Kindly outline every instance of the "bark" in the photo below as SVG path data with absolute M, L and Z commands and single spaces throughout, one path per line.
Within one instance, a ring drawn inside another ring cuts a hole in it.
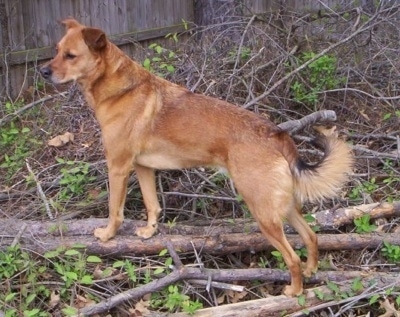
M 261 269 L 213 270 L 200 268 L 186 267 L 175 269 L 172 273 L 145 285 L 134 288 L 110 297 L 102 302 L 81 309 L 80 313 L 86 315 L 104 312 L 123 303 L 125 301 L 138 299 L 149 293 L 158 291 L 171 284 L 181 280 L 197 280 L 214 281 L 235 282 L 243 280 L 248 281 L 256 280 L 260 281 L 277 282 L 289 282 L 289 274 L 285 271 L 269 269 Z M 194 316 L 202 317 L 209 316 L 239 316 L 243 314 L 246 316 L 276 316 L 277 312 L 287 311 L 286 313 L 300 311 L 331 300 L 332 292 L 325 286 L 305 290 L 306 302 L 304 306 L 298 305 L 298 298 L 291 298 L 284 296 L 271 296 L 264 299 L 255 300 L 203 309 L 196 312 Z M 319 272 L 306 282 L 315 284 L 327 281 L 341 284 L 339 292 L 344 293 L 351 290 L 351 282 L 358 277 L 363 277 L 362 282 L 365 288 L 373 284 L 373 289 L 381 289 L 389 288 L 399 283 L 399 277 L 397 273 L 363 273 L 359 271 L 332 271 L 328 272 Z M 316 290 L 324 295 L 324 298 L 317 298 L 315 294 Z M 187 315 L 179 313 L 167 315 L 178 317 Z M 370 297 L 372 292 L 372 287 L 365 295 L 365 297 Z M 354 297 L 348 297 L 347 301 L 354 300 Z
M 194 226 L 178 224 L 171 228 L 165 225 L 160 225 L 160 233 L 148 240 L 144 240 L 134 235 L 135 228 L 142 226 L 146 223 L 141 221 L 126 220 L 115 238 L 106 243 L 102 243 L 94 238 L 93 233 L 94 229 L 106 225 L 107 219 L 98 219 L 90 218 L 67 221 L 31 221 L 3 220 L 0 224 L 0 231 L 2 235 L 0 250 L 18 241 L 22 247 L 42 254 L 47 251 L 63 246 L 70 247 L 77 243 L 81 243 L 87 246 L 87 252 L 92 254 L 107 255 L 124 255 L 128 254 L 145 255 L 157 254 L 167 247 L 167 240 L 171 241 L 175 249 L 185 252 L 191 252 L 195 249 L 199 251 L 215 255 L 220 255 L 246 251 L 255 252 L 273 248 L 259 231 L 257 224 L 253 221 L 235 220 L 233 223 L 227 220 L 199 223 Z M 354 218 L 366 213 L 370 214 L 371 218 L 400 216 L 400 201 L 395 203 L 371 204 L 320 212 L 315 214 L 316 220 L 314 224 L 320 226 L 322 231 L 336 228 L 352 222 Z M 400 245 L 400 235 L 393 233 L 381 233 L 377 232 L 369 234 L 318 234 L 319 250 L 358 250 L 366 248 L 371 249 L 378 248 L 384 240 L 396 245 Z M 298 235 L 287 234 L 289 243 L 296 248 L 303 247 L 303 242 Z M 288 225 L 285 232 L 294 232 Z

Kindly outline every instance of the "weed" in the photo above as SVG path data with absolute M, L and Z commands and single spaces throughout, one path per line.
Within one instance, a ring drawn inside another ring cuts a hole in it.
M 392 202 L 397 199 L 398 199 L 399 192 L 398 190 L 400 182 L 399 172 L 398 171 L 395 167 L 395 163 L 391 160 L 385 160 L 384 163 L 383 169 L 388 175 L 389 176 L 384 179 L 383 179 L 382 183 L 385 184 L 385 190 L 388 194 L 387 199 L 388 202 Z
M 387 114 L 386 112 L 383 116 L 383 120 L 385 121 L 391 119 L 393 115 L 393 113 L 389 112 Z M 400 110 L 396 110 L 395 112 L 394 110 L 394 115 L 398 118 L 400 118 Z
M 4 153 L 4 155 L 0 157 L 0 168 L 6 170 L 6 181 L 14 175 L 25 163 L 25 159 L 31 155 L 33 147 L 42 143 L 32 137 L 30 128 L 24 126 L 17 118 L 0 128 L 0 153 Z M 7 102 L 5 105 L 6 114 L 10 115 L 14 113 L 18 108 L 22 106 L 23 101 L 16 103 Z
M 363 182 L 357 186 L 353 188 L 349 195 L 349 198 L 353 200 L 361 199 L 363 193 L 371 194 L 376 191 L 379 187 L 379 186 L 380 185 L 376 184 L 376 180 L 374 177 L 367 181 Z
M 394 263 L 399 263 L 400 261 L 400 246 L 391 244 L 389 242 L 385 241 L 384 242 L 384 246 L 381 250 L 383 256 L 391 262 Z
M 195 301 L 190 300 L 189 296 L 180 292 L 177 285 L 171 285 L 160 293 L 152 293 L 151 306 L 154 308 L 166 308 L 170 312 L 178 310 L 181 310 L 186 313 L 190 315 L 194 314 L 196 310 L 197 310 L 203 307 L 202 303 L 197 300 Z
M 301 80 L 297 80 L 290 86 L 295 101 L 315 106 L 319 100 L 319 96 L 323 91 L 337 88 L 343 80 L 336 76 L 336 67 L 337 61 L 335 57 L 331 55 L 324 55 L 319 58 L 307 66 L 304 70 L 300 71 Z M 302 64 L 314 58 L 316 54 L 313 52 L 304 52 L 297 61 Z
M 64 282 L 64 288 L 62 289 L 62 293 L 74 283 L 89 285 L 93 284 L 93 276 L 88 272 L 86 267 L 88 263 L 98 263 L 102 260 L 96 256 L 88 256 L 83 252 L 79 250 L 86 247 L 80 244 L 76 244 L 70 249 L 66 249 L 61 247 L 53 251 L 49 251 L 44 254 L 46 259 L 50 260 L 55 270 L 60 276 L 61 280 L 65 281 Z
M 38 282 L 40 277 L 45 273 L 47 268 L 43 266 L 37 265 L 27 252 L 23 251 L 17 246 L 7 248 L 5 252 L 0 252 L 0 284 L 2 291 L 0 294 L 0 311 L 5 308 L 5 312 L 4 316 L 9 317 L 14 317 L 21 316 L 21 312 L 25 316 L 48 316 L 50 315 L 36 306 L 36 299 L 41 298 L 45 298 L 50 296 L 50 291 L 43 285 Z M 21 285 L 21 281 L 25 281 L 25 285 Z
M 176 54 L 171 50 L 167 49 L 156 43 L 152 43 L 149 47 L 152 51 L 152 57 L 146 58 L 143 62 L 143 67 L 147 70 L 161 77 L 165 77 L 169 74 L 173 74 L 175 71 L 174 63 L 176 59 Z
M 71 199 L 73 196 L 77 196 L 82 195 L 85 191 L 85 185 L 96 179 L 94 176 L 89 176 L 89 169 L 90 165 L 88 163 L 84 162 L 67 161 L 60 158 L 56 158 L 57 162 L 61 164 L 65 164 L 67 167 L 61 169 L 61 178 L 59 184 L 63 187 L 59 194 L 58 198 L 63 201 Z
M 311 214 L 306 214 L 302 217 L 304 217 L 305 221 L 309 224 L 311 228 L 314 232 L 318 232 L 320 231 L 320 227 L 319 225 L 315 225 L 315 217 Z
M 137 270 L 136 266 L 127 259 L 123 261 L 122 260 L 114 262 L 113 267 L 114 268 L 123 268 L 126 272 L 129 278 L 132 282 L 136 283 L 138 279 L 137 274 Z
M 251 56 L 251 48 L 244 46 L 245 47 L 241 47 L 240 52 L 240 60 L 243 61 L 248 61 Z M 228 55 L 232 60 L 235 60 L 237 58 L 238 50 L 240 49 L 236 49 L 229 52 Z
M 359 233 L 369 233 L 374 231 L 375 229 L 376 231 L 377 226 L 370 224 L 370 215 L 368 214 L 366 214 L 358 218 L 354 219 L 354 223 L 356 227 L 356 232 Z

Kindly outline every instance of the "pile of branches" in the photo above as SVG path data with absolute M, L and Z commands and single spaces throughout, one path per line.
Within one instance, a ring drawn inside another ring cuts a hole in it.
M 269 118 L 291 133 L 304 155 L 312 161 L 323 155 L 309 143 L 313 135 L 311 126 L 316 123 L 337 125 L 341 134 L 353 147 L 356 164 L 351 180 L 343 189 L 340 196 L 317 206 L 305 205 L 305 213 L 325 210 L 315 215 L 316 223 L 320 228 L 320 247 L 323 257 L 329 257 L 330 269 L 315 276 L 309 283 L 313 288 L 327 280 L 337 281 L 346 287 L 361 272 L 367 274 L 366 281 L 377 281 L 372 289 L 365 284 L 365 291 L 343 301 L 327 302 L 315 295 L 329 290 L 322 288 L 307 294 L 307 309 L 314 312 L 335 311 L 331 316 L 350 311 L 356 304 L 368 307 L 368 296 L 382 293 L 399 283 L 395 267 L 387 265 L 378 252 L 384 241 L 399 245 L 397 230 L 399 217 L 400 181 L 399 163 L 400 89 L 398 46 L 400 38 L 399 6 L 395 3 L 388 7 L 382 5 L 370 11 L 359 8 L 346 8 L 341 11 L 330 10 L 298 14 L 284 7 L 271 13 L 243 16 L 237 16 L 238 8 L 227 12 L 221 22 L 193 29 L 175 43 L 162 43 L 166 51 L 174 51 L 176 57 L 166 62 L 175 64 L 174 74 L 162 73 L 167 79 L 185 86 L 190 90 L 223 99 Z M 248 216 L 247 208 L 240 200 L 231 181 L 216 170 L 198 169 L 179 171 L 160 171 L 157 176 L 159 196 L 163 209 L 161 234 L 145 242 L 132 236 L 133 228 L 142 224 L 141 219 L 145 213 L 135 175 L 130 178 L 126 211 L 126 223 L 110 248 L 94 240 L 92 233 L 94 228 L 104 223 L 107 216 L 107 175 L 98 125 L 75 86 L 57 92 L 60 87 L 47 87 L 30 95 L 32 102 L 0 119 L 0 128 L 16 118 L 27 125 L 45 145 L 51 137 L 69 132 L 74 135 L 73 141 L 61 147 L 42 146 L 35 148 L 24 166 L 13 175 L 8 175 L 4 169 L 0 170 L 0 178 L 8 180 L 0 188 L 0 210 L 4 218 L 1 248 L 18 243 L 33 251 L 41 254 L 60 245 L 72 245 L 78 241 L 86 244 L 90 253 L 123 257 L 133 253 L 140 256 L 156 255 L 166 247 L 174 261 L 174 272 L 142 288 L 125 290 L 118 281 L 108 280 L 110 298 L 98 304 L 84 308 L 81 313 L 103 312 L 115 306 L 123 310 L 121 303 L 144 296 L 179 280 L 186 280 L 188 292 L 200 280 L 208 280 L 207 289 L 200 294 L 210 306 L 217 306 L 213 289 L 246 292 L 246 299 L 256 299 L 248 284 L 233 281 L 253 280 L 284 283 L 288 280 L 287 272 L 257 267 L 257 259 L 264 255 L 270 258 L 269 245 L 252 222 L 238 220 Z M 272 315 L 279 311 L 299 312 L 306 308 L 294 299 L 275 297 L 245 302 L 238 306 L 222 308 L 218 310 L 199 312 L 200 317 L 209 313 L 220 316 L 229 316 L 234 311 L 254 310 L 255 314 Z M 89 164 L 87 177 L 92 177 L 82 193 L 60 200 L 65 162 L 85 161 Z M 326 55 L 334 65 L 333 78 L 337 80 L 334 87 L 324 86 L 311 101 L 303 98 L 298 93 L 311 94 L 315 82 L 310 82 L 310 71 Z M 379 232 L 366 235 L 354 234 L 353 219 L 371 213 L 371 219 L 379 218 Z M 68 230 L 49 235 L 49 221 L 54 224 L 68 223 Z M 382 299 L 382 311 L 390 312 L 393 302 Z M 35 115 L 48 119 L 40 124 L 32 119 L 32 109 Z M 295 247 L 302 247 L 301 241 L 295 236 L 289 240 Z M 370 263 L 378 263 L 379 274 L 370 272 L 376 267 Z M 184 257 L 176 253 L 176 249 L 186 252 Z M 365 250 L 362 257 L 353 250 Z M 195 262 L 196 268 L 187 266 Z M 339 251 L 348 250 L 344 255 Z

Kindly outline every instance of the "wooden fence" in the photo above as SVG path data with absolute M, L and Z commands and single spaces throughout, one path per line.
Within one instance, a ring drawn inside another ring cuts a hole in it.
M 63 34 L 63 28 L 59 23 L 63 18 L 72 16 L 84 24 L 98 27 L 104 30 L 116 44 L 128 46 L 136 41 L 147 40 L 162 37 L 169 33 L 184 31 L 184 21 L 194 21 L 195 11 L 195 0 L 58 0 L 0 0 L 0 97 L 7 98 L 15 98 L 33 82 L 38 75 L 37 66 L 53 56 L 55 44 Z M 306 0 L 286 0 L 284 4 L 294 10 L 307 9 L 318 9 L 335 4 L 340 0 L 326 0 L 322 1 Z M 268 11 L 278 8 L 281 1 L 277 0 L 242 0 L 242 5 L 252 13 Z

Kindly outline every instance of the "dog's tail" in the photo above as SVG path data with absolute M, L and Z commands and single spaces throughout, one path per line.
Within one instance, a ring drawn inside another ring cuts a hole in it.
M 323 199 L 329 198 L 335 196 L 343 184 L 347 181 L 349 173 L 351 172 L 353 164 L 353 156 L 349 147 L 345 142 L 338 138 L 334 127 L 331 129 L 318 128 L 320 135 L 316 140 L 316 144 L 324 150 L 324 156 L 321 161 L 314 165 L 308 164 L 301 160 L 298 154 L 292 161 L 291 167 L 295 180 L 295 191 L 301 202 L 307 200 L 312 202 Z

